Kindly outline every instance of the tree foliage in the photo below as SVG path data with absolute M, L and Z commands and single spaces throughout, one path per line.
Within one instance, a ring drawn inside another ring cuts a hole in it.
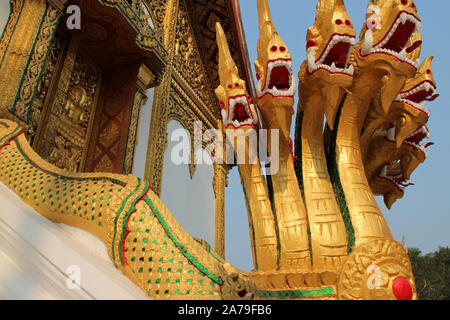
M 450 248 L 440 247 L 438 251 L 424 255 L 422 253 L 418 248 L 409 248 L 408 251 L 414 273 L 418 297 L 421 300 L 450 300 Z

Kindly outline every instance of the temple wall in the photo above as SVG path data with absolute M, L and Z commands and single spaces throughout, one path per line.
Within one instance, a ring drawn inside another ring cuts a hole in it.
M 105 246 L 100 240 L 88 233 L 78 229 L 53 223 L 40 215 L 31 208 L 26 205 L 15 195 L 0 182 L 0 202 L 2 206 L 0 221 L 0 299 L 79 299 L 122 300 L 149 299 L 144 293 L 111 264 Z M 74 279 L 79 275 L 79 287 L 71 285 L 70 279 Z

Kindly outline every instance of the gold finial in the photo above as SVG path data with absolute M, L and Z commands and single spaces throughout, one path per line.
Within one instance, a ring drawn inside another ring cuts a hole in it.
M 234 81 L 229 77 L 233 75 L 239 78 L 238 69 L 231 55 L 229 48 L 227 38 L 221 25 L 218 21 L 216 24 L 216 38 L 218 46 L 219 64 L 218 62 L 219 70 L 219 74 L 221 85 L 225 88 L 230 84 L 234 84 Z

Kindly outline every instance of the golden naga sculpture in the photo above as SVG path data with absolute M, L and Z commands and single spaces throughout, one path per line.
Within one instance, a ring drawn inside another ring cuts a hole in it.
M 432 143 L 422 145 L 423 140 L 430 137 L 426 124 L 431 114 L 424 102 L 433 101 L 439 96 L 436 92 L 436 83 L 433 78 L 432 65 L 433 57 L 427 57 L 419 68 L 415 77 L 407 80 L 405 86 L 392 104 L 390 114 L 382 115 L 377 107 L 376 102 L 366 120 L 367 128 L 364 132 L 362 140 L 371 133 L 371 138 L 367 144 L 368 152 L 364 158 L 366 174 L 374 194 L 384 196 L 386 206 L 390 209 L 395 201 L 403 197 L 406 186 L 411 185 L 406 183 L 410 179 L 411 175 L 418 166 L 425 161 L 427 154 L 426 150 Z
M 237 151 L 243 146 L 245 159 L 237 159 L 239 164 L 239 170 L 246 197 L 250 229 L 250 235 L 253 251 L 253 259 L 256 270 L 276 270 L 278 257 L 277 249 L 278 245 L 275 222 L 269 197 L 267 185 L 261 173 L 260 162 L 255 148 L 257 136 L 255 129 L 258 125 L 258 116 L 254 105 L 247 92 L 245 80 L 240 79 L 237 68 L 231 56 L 225 34 L 220 24 L 216 23 L 216 28 L 219 53 L 219 75 L 221 84 L 216 90 L 216 94 L 219 99 L 222 110 L 222 121 L 233 147 Z M 236 151 L 236 156 L 240 155 Z
M 407 252 L 401 244 L 395 241 L 374 196 L 383 195 L 388 208 L 403 195 L 403 188 L 413 172 L 427 157 L 422 141 L 430 135 L 426 126 L 430 113 L 421 102 L 437 98 L 435 82 L 432 75 L 431 58 L 426 59 L 419 68 L 421 37 L 419 33 L 421 23 L 414 0 L 374 0 L 369 2 L 366 19 L 358 44 L 355 39 L 356 32 L 342 0 L 322 0 L 318 2 L 315 23 L 307 32 L 307 59 L 300 67 L 299 99 L 295 138 L 295 158 L 290 149 L 290 131 L 296 87 L 289 50 L 275 29 L 267 0 L 258 0 L 259 24 L 258 58 L 255 62 L 258 82 L 254 104 L 232 58 L 221 24 L 216 24 L 220 84 L 215 92 L 220 102 L 222 118 L 217 120 L 234 149 L 246 199 L 254 267 L 251 273 L 241 271 L 227 263 L 216 253 L 191 237 L 179 224 L 146 182 L 130 175 L 75 173 L 60 169 L 42 160 L 28 144 L 23 130 L 13 121 L 0 119 L 0 180 L 24 201 L 48 219 L 87 230 L 105 242 L 112 262 L 153 299 L 391 299 L 406 300 L 417 299 L 414 278 Z M 276 156 L 279 147 L 279 169 L 264 177 L 257 153 L 259 129 L 267 129 L 269 138 L 279 136 L 279 146 L 269 140 L 268 154 Z M 83 121 L 84 92 L 74 87 L 66 109 L 66 120 L 78 129 Z M 328 124 L 324 133 L 324 116 Z
M 292 62 L 290 53 L 274 26 L 267 0 L 258 0 L 259 27 L 260 35 L 257 48 L 258 58 L 255 62 L 258 80 L 256 101 L 261 111 L 263 126 L 270 131 L 275 130 L 279 131 L 279 153 L 280 163 L 278 172 L 271 176 L 272 181 L 274 204 L 274 213 L 277 218 L 280 247 L 280 270 L 287 270 L 306 269 L 311 266 L 307 220 L 306 210 L 296 176 L 290 150 L 290 131 L 296 85 L 292 69 Z M 272 145 L 270 138 L 268 145 Z M 269 155 L 273 151 L 269 149 Z
M 311 236 L 311 246 L 315 268 L 340 268 L 347 258 L 347 235 L 344 222 L 333 189 L 328 173 L 327 162 L 323 142 L 323 122 L 325 114 L 330 127 L 334 125 L 336 113 L 346 88 L 351 86 L 353 78 L 353 66 L 349 63 L 351 51 L 355 43 L 355 31 L 342 1 L 318 1 L 315 24 L 308 29 L 307 40 L 307 60 L 302 64 L 299 75 L 300 82 L 299 89 L 299 103 L 296 124 L 296 141 L 297 173 L 299 180 L 303 185 Z

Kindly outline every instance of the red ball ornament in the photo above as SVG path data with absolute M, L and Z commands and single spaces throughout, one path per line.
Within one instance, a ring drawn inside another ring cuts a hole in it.
M 413 291 L 410 283 L 406 278 L 402 277 L 399 277 L 394 280 L 392 287 L 393 292 L 397 300 L 412 300 L 413 296 Z
M 261 72 L 258 71 L 256 74 L 256 77 L 258 81 L 261 79 Z

